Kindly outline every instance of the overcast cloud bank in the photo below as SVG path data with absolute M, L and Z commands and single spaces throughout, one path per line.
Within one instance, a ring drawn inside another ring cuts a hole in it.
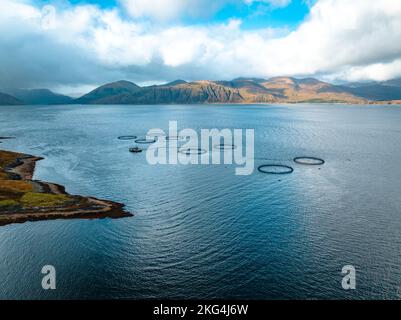
M 126 79 L 137 82 L 158 82 L 182 78 L 187 80 L 208 79 L 229 79 L 241 76 L 249 77 L 294 76 L 316 76 L 323 79 L 356 81 L 373 80 L 387 80 L 401 76 L 401 1 L 391 0 L 318 0 L 310 7 L 310 13 L 297 29 L 269 28 L 249 30 L 242 28 L 240 19 L 230 19 L 225 22 L 189 25 L 179 22 L 182 15 L 213 15 L 227 3 L 237 0 L 218 0 L 211 7 L 208 0 L 158 0 L 150 6 L 147 0 L 121 0 L 118 7 L 107 9 L 92 5 L 71 5 L 66 2 L 60 2 L 56 5 L 40 5 L 34 1 L 22 0 L 0 0 L 0 87 L 40 87 L 61 88 L 65 91 L 79 90 L 81 86 L 96 85 L 120 79 Z M 272 8 L 286 6 L 290 1 L 283 0 L 259 1 L 268 3 Z M 256 0 L 243 0 L 248 4 Z

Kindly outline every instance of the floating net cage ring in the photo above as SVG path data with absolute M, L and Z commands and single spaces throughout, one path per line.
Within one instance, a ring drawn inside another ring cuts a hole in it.
M 272 164 L 264 164 L 266 165 L 261 165 L 258 167 L 258 171 L 262 173 L 271 174 L 289 174 L 293 172 L 294 170 L 292 167 L 284 165 Z M 282 171 L 278 171 L 274 170 L 274 168 L 278 168 L 282 169 Z
M 322 159 L 315 157 L 307 157 L 303 156 L 301 157 L 295 157 L 293 160 L 295 163 L 305 165 L 321 165 L 325 163 L 326 162 Z
M 141 139 L 137 139 L 136 138 L 135 143 L 142 144 L 151 144 L 156 142 L 156 139 L 152 139 L 140 138 Z
M 213 146 L 215 147 L 213 148 L 220 150 L 226 150 L 235 149 L 238 147 L 232 144 L 218 144 Z
M 165 136 L 165 140 L 169 141 L 170 140 L 178 140 L 176 141 L 184 140 L 187 138 L 183 136 Z
M 132 140 L 137 139 L 137 136 L 131 135 L 133 136 L 129 135 L 125 135 L 123 136 L 119 136 L 118 139 L 121 140 Z
M 204 154 L 208 151 L 207 150 L 199 148 L 189 148 L 185 149 L 180 149 L 178 152 L 182 154 L 189 155 L 197 155 Z

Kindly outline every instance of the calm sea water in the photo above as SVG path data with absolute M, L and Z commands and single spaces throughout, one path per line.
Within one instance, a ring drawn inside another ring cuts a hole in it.
M 65 185 L 69 193 L 95 196 L 124 203 L 135 214 L 133 218 L 93 220 L 62 220 L 17 224 L 0 227 L 0 299 L 27 298 L 246 298 L 269 299 L 311 298 L 348 299 L 372 298 L 395 299 L 401 296 L 401 107 L 378 106 L 300 105 L 293 106 L 249 105 L 227 105 L 223 106 L 24 106 L 0 108 L 0 136 L 16 136 L 15 140 L 4 140 L 0 147 L 45 157 L 37 166 L 35 178 Z M 233 166 L 148 165 L 143 154 L 132 154 L 127 151 L 133 142 L 117 140 L 120 135 L 145 135 L 148 129 L 158 127 L 167 129 L 169 120 L 177 120 L 180 128 L 255 128 L 255 157 L 275 160 L 256 160 L 256 165 L 274 162 L 294 166 L 294 173 L 282 176 L 261 174 L 256 171 L 251 176 L 235 176 Z M 41 287 L 41 267 L 46 264 L 55 265 L 57 272 L 57 290 L 44 292 Z M 357 290 L 346 291 L 341 288 L 341 268 L 349 263 L 357 268 Z M 304 155 L 316 156 L 327 160 L 323 166 L 302 166 L 291 162 L 293 157 Z

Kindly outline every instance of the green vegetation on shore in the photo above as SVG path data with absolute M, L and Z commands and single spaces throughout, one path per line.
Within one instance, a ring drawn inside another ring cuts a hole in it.
M 28 221 L 33 221 L 55 219 L 61 219 L 84 218 L 89 219 L 110 217 L 112 218 L 132 217 L 131 213 L 127 212 L 123 209 L 124 205 L 116 202 L 93 198 L 67 194 L 62 186 L 47 182 L 31 180 L 35 166 L 35 162 L 41 159 L 33 156 L 12 152 L 0 150 L 0 226 L 15 223 L 22 223 Z
M 25 208 L 44 207 L 51 207 L 62 206 L 72 200 L 68 195 L 56 194 L 39 193 L 31 192 L 27 192 L 21 197 L 20 202 Z
M 20 205 L 18 201 L 8 199 L 6 200 L 0 200 L 0 210 L 5 208 L 9 208 L 18 207 Z
M 6 168 L 15 164 L 22 155 L 17 153 L 0 150 L 0 211 L 10 211 L 12 212 L 16 210 L 37 208 L 42 207 L 46 208 L 53 207 L 62 206 L 69 203 L 73 200 L 72 196 L 61 194 L 55 194 L 40 192 L 35 192 L 33 182 L 22 180 L 17 180 L 5 170 Z

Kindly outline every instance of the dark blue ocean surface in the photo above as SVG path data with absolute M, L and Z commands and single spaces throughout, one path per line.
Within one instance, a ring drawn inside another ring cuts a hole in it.
M 94 196 L 124 203 L 135 214 L 133 218 L 93 220 L 64 220 L 31 222 L 0 227 L 0 299 L 35 298 L 210 298 L 301 299 L 305 298 L 354 299 L 368 298 L 391 299 L 401 298 L 401 106 L 282 105 L 219 105 L 215 106 L 21 106 L 0 108 L 0 136 L 16 136 L 15 140 L 4 140 L 0 148 L 46 157 L 37 166 L 34 178 L 66 185 L 68 193 Z M 169 120 L 177 120 L 179 128 L 254 128 L 255 135 L 255 164 L 278 163 L 293 166 L 294 172 L 288 175 L 271 175 L 255 172 L 249 176 L 235 176 L 233 166 L 217 165 L 148 165 L 144 153 L 134 154 L 127 152 L 133 141 L 117 140 L 120 135 L 145 135 L 148 129 L 160 127 L 167 130 Z M 48 264 L 54 265 L 57 271 L 57 290 L 46 291 L 41 288 L 41 267 Z M 357 269 L 356 290 L 344 291 L 341 286 L 341 268 L 349 263 Z M 304 166 L 293 163 L 291 158 L 304 155 L 321 157 L 327 162 L 320 166 Z

